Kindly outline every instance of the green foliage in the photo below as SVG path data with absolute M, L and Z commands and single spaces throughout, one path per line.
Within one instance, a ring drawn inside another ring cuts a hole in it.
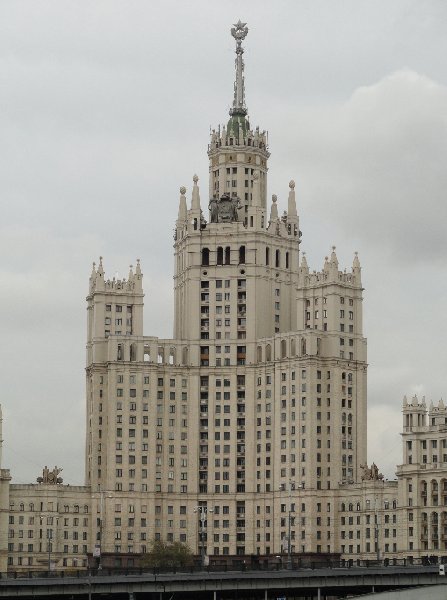
M 180 542 L 167 543 L 160 540 L 155 540 L 155 539 L 150 542 L 150 550 L 142 559 L 143 566 L 158 567 L 166 568 L 167 567 L 181 567 L 188 566 L 193 564 L 193 554 L 188 545 Z

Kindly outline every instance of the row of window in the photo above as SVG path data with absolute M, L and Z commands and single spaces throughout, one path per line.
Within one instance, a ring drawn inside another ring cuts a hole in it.
M 67 504 L 63 506 L 63 512 L 67 513 L 70 512 L 78 513 L 81 512 L 85 513 L 85 514 L 89 512 L 89 507 L 86 503 L 82 508 L 77 504 L 71 506 Z M 39 505 L 40 506 L 37 510 L 41 512 L 47 510 L 51 512 L 55 511 L 58 512 L 59 510 L 59 503 L 48 502 L 45 507 L 42 501 Z M 36 510 L 34 501 L 28 504 L 28 511 L 33 512 Z M 21 502 L 19 506 L 18 510 L 22 512 L 25 511 L 25 503 Z M 15 503 L 11 502 L 9 508 L 11 512 L 15 510 Z M 52 519 L 52 516 L 47 518 Z

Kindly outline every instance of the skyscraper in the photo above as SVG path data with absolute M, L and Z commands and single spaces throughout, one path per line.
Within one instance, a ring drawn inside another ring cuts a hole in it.
M 201 198 L 196 174 L 189 200 L 182 185 L 175 228 L 174 319 L 172 340 L 143 335 L 143 273 L 138 259 L 125 279 L 106 279 L 102 257 L 91 271 L 87 303 L 85 486 L 63 485 L 59 467 L 44 469 L 36 484 L 12 485 L 9 470 L 0 469 L 1 532 L 0 539 L 0 570 L 61 569 L 87 567 L 87 556 L 110 560 L 108 566 L 137 564 L 135 556 L 147 552 L 152 540 L 187 543 L 194 552 L 213 557 L 316 553 L 340 553 L 344 559 L 411 559 L 447 550 L 447 535 L 443 534 L 447 513 L 436 507 L 447 504 L 446 410 L 442 402 L 428 411 L 424 401 L 404 402 L 404 461 L 398 468 L 398 481 L 385 481 L 375 464 L 366 465 L 367 418 L 366 343 L 362 328 L 363 297 L 360 262 L 355 252 L 351 269 L 340 270 L 334 246 L 319 271 L 311 271 L 303 252 L 294 180 L 290 180 L 282 213 L 276 195 L 267 201 L 268 133 L 250 124 L 245 98 L 243 45 L 249 29 L 239 21 L 231 30 L 236 44 L 234 98 L 227 123 L 212 130 L 208 147 L 209 183 L 206 199 Z
M 133 498 L 134 512 L 148 514 L 148 538 L 187 541 L 197 539 L 197 506 L 213 511 L 213 519 L 207 518 L 206 552 L 210 554 L 262 554 L 276 551 L 289 535 L 286 514 L 290 503 L 303 507 L 301 519 L 293 517 L 290 534 L 292 551 L 334 551 L 334 495 L 339 483 L 356 480 L 366 459 L 366 342 L 362 334 L 362 289 L 359 260 L 355 255 L 351 271 L 340 271 L 334 247 L 320 272 L 310 272 L 304 254 L 300 260 L 300 234 L 294 181 L 290 181 L 285 211 L 279 215 L 277 196 L 267 203 L 268 133 L 251 125 L 245 101 L 243 44 L 249 28 L 239 21 L 231 30 L 236 43 L 234 96 L 228 122 L 212 131 L 209 146 L 209 198 L 201 199 L 196 175 L 189 204 L 182 186 L 175 230 L 174 339 L 163 340 L 143 335 L 143 278 L 139 262 L 125 281 L 106 280 L 102 262 L 92 270 L 88 300 L 86 482 L 94 491 L 107 490 L 115 498 Z M 111 520 L 106 525 L 106 551 L 140 551 L 141 532 L 135 521 L 132 538 L 115 538 Z M 318 536 L 309 523 L 318 518 L 321 523 Z

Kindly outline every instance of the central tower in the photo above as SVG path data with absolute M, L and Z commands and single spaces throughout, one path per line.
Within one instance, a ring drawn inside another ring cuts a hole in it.
M 279 219 L 276 199 L 274 195 L 269 216 L 266 209 L 267 163 L 269 156 L 266 131 L 251 130 L 245 102 L 243 48 L 242 43 L 248 32 L 247 24 L 239 22 L 230 30 L 236 41 L 235 79 L 233 104 L 227 125 L 212 131 L 208 149 L 209 163 L 209 222 L 203 216 L 197 178 L 195 175 L 190 210 L 187 209 L 185 189 L 181 188 L 179 212 L 176 226 L 175 307 L 174 337 L 182 339 L 201 340 L 207 350 L 200 355 L 209 354 L 208 365 L 222 358 L 227 366 L 236 362 L 236 353 L 243 361 L 254 362 L 254 340 L 294 329 L 297 325 L 294 307 L 295 289 L 298 283 L 298 253 L 300 240 L 295 198 L 294 182 L 290 182 L 288 209 Z M 225 345 L 233 344 L 228 357 L 215 357 L 214 343 L 220 346 L 219 340 L 226 340 Z M 198 352 L 195 352 L 195 364 L 200 365 Z M 247 346 L 243 351 L 237 351 L 236 345 Z
M 285 209 L 280 215 L 276 195 L 267 203 L 267 164 L 269 155 L 266 131 L 251 128 L 245 103 L 243 45 L 249 29 L 240 21 L 230 30 L 236 42 L 234 97 L 227 124 L 212 131 L 209 146 L 209 195 L 201 201 L 198 176 L 194 175 L 190 200 L 181 186 L 174 245 L 175 259 L 174 284 L 175 315 L 173 339 L 163 340 L 143 334 L 143 280 L 139 261 L 126 280 L 105 280 L 102 262 L 92 270 L 88 295 L 87 392 L 87 441 L 86 480 L 96 492 L 106 490 L 133 508 L 127 531 L 115 530 L 111 512 L 106 519 L 104 549 L 122 552 L 121 537 L 187 542 L 194 548 L 198 548 L 197 509 L 214 511 L 201 538 L 209 555 L 277 554 L 288 540 L 291 552 L 334 552 L 338 522 L 335 508 L 341 482 L 359 481 L 366 458 L 366 342 L 362 335 L 362 290 L 360 262 L 355 256 L 351 272 L 340 271 L 334 247 L 320 272 L 310 272 L 304 255 L 299 261 L 300 235 L 294 181 L 290 181 Z M 299 506 L 301 515 L 286 522 L 287 505 L 291 513 Z M 137 531 L 133 515 L 140 513 L 142 526 Z M 136 549 L 129 541 L 127 551 Z
M 244 67 L 242 42 L 249 31 L 245 24 L 240 21 L 230 30 L 236 42 L 235 76 L 233 106 L 230 111 L 230 118 L 227 125 L 212 131 L 208 152 L 209 160 L 209 196 L 217 198 L 224 193 L 240 198 L 242 207 L 239 212 L 239 218 L 247 223 L 248 219 L 248 207 L 252 205 L 255 182 L 255 172 L 259 177 L 259 196 L 255 200 L 264 211 L 267 207 L 266 195 L 267 191 L 267 162 L 269 157 L 267 133 L 257 128 L 253 131 L 250 126 L 245 101 L 245 90 Z

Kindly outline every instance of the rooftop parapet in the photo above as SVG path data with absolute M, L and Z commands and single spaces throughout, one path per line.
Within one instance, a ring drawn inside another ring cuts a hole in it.
M 323 284 L 328 284 L 332 283 L 345 285 L 358 288 L 362 288 L 361 275 L 361 265 L 356 251 L 352 267 L 350 272 L 338 270 L 339 265 L 335 250 L 336 246 L 333 246 L 330 258 L 326 255 L 323 270 L 310 272 L 304 252 L 301 262 L 300 267 L 301 284 L 306 287 L 319 286 Z
M 142 291 L 142 275 L 140 263 L 140 259 L 137 259 L 137 265 L 134 273 L 133 269 L 133 265 L 130 265 L 128 278 L 118 279 L 114 277 L 106 280 L 102 261 L 104 257 L 100 256 L 98 268 L 96 268 L 96 264 L 94 261 L 89 281 L 89 293 L 91 294 L 98 291 L 119 293 L 140 292 Z

